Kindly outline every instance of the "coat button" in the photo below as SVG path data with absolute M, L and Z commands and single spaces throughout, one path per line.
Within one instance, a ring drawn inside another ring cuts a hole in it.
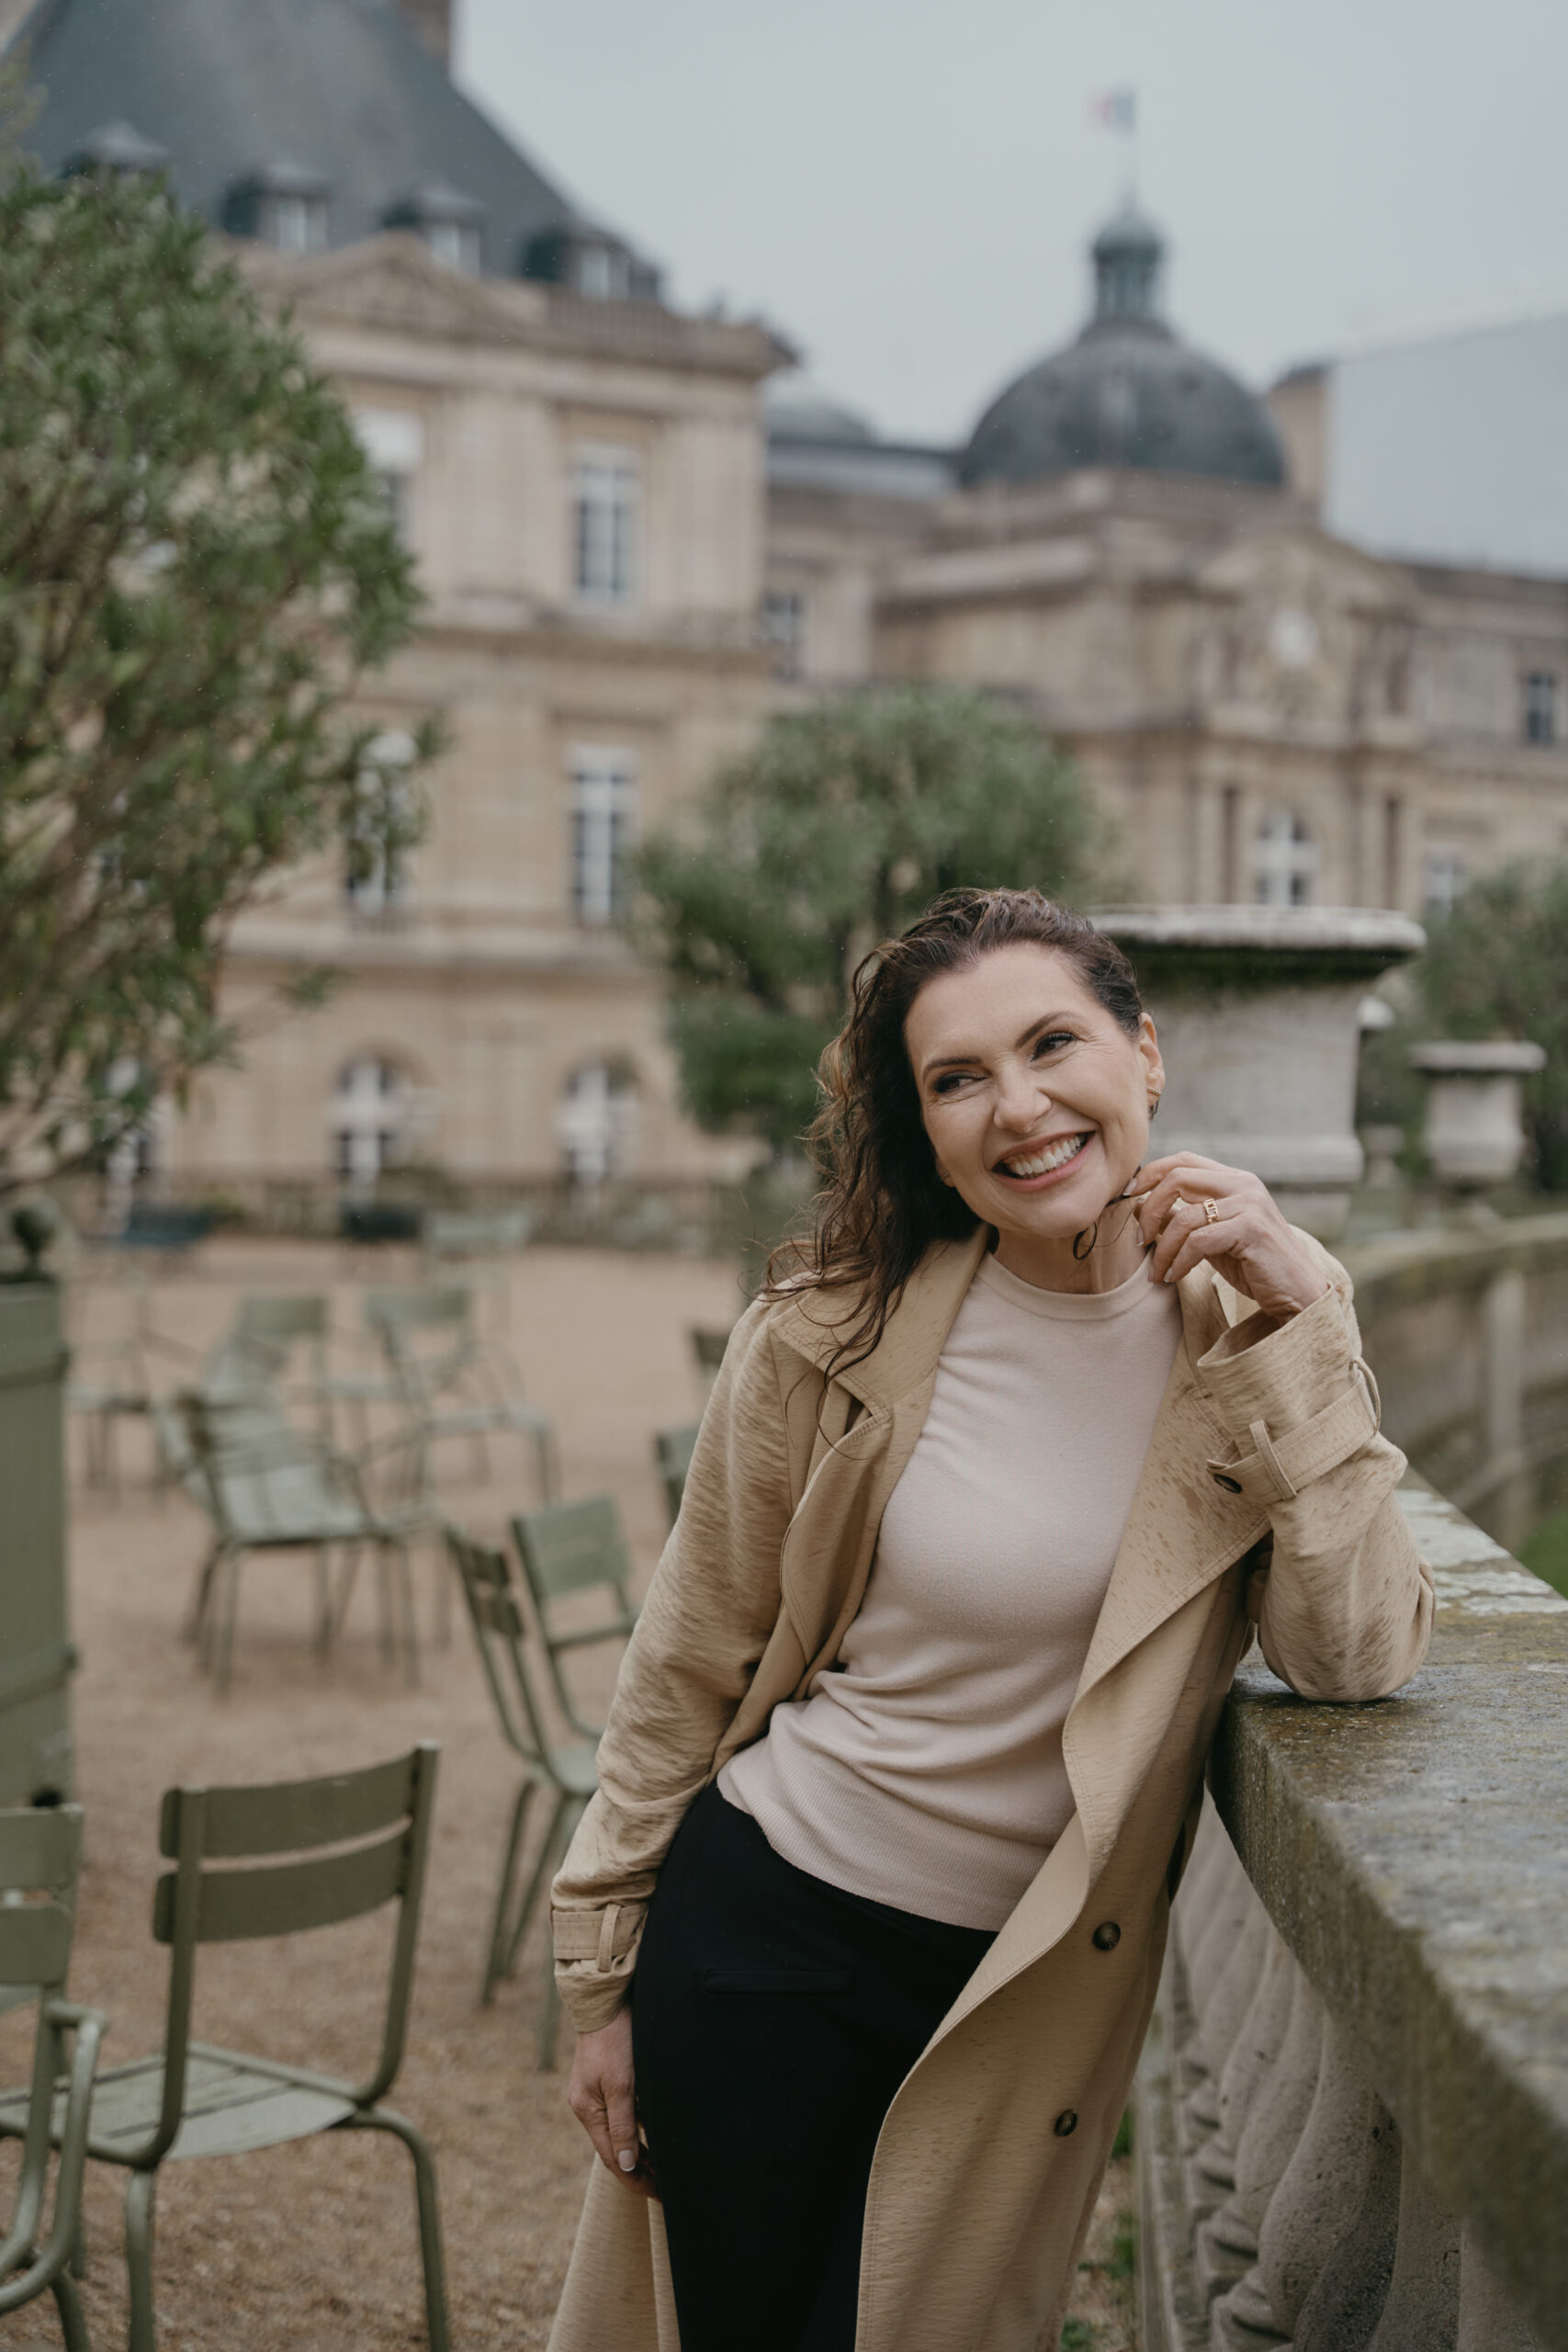
M 1094 1947 L 1101 1951 L 1110 1951 L 1117 1946 L 1120 1940 L 1121 1930 L 1118 1924 L 1112 1921 L 1106 1921 L 1098 1926 L 1093 1932 L 1092 1940 Z
M 1055 2120 L 1054 2129 L 1056 2136 L 1064 2138 L 1070 2136 L 1077 2128 L 1078 2118 L 1076 2111 L 1068 2109 L 1060 2113 Z
M 1239 1481 L 1224 1473 L 1216 1471 L 1213 1475 L 1214 1483 L 1228 1493 L 1238 1494 L 1243 1491 Z

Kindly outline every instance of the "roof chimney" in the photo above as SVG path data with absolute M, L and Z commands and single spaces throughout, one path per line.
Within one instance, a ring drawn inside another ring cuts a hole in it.
M 446 71 L 451 69 L 453 0 L 398 0 L 398 6 L 425 48 Z

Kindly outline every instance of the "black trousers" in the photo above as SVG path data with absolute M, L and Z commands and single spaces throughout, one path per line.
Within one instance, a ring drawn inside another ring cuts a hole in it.
M 659 1878 L 633 1978 L 634 2054 L 639 2114 L 662 2199 L 682 2352 L 853 2352 L 863 2203 L 879 2127 L 899 2085 L 992 1940 L 991 1934 L 925 1919 L 830 1887 L 777 1857 L 753 1818 L 729 1804 L 714 1784 L 698 1799 L 680 1828 Z

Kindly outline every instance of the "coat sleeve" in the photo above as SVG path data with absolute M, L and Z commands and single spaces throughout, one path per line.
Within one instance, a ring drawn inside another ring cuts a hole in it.
M 1393 1493 L 1406 1466 L 1403 1453 L 1380 1434 L 1376 1385 L 1362 1360 L 1348 1274 L 1323 1251 L 1330 1288 L 1314 1305 L 1272 1329 L 1254 1312 L 1232 1327 L 1198 1363 L 1198 1380 L 1229 1430 L 1231 1453 L 1209 1464 L 1211 1474 L 1266 1508 L 1272 1528 L 1272 1557 L 1259 1579 L 1258 1634 L 1271 1669 L 1304 1698 L 1343 1702 L 1367 1701 L 1393 1693 L 1419 1668 L 1430 1639 L 1434 1605 L 1433 1582 Z
M 705 1411 L 685 1483 L 682 1504 L 624 1657 L 597 1760 L 598 1784 L 554 1882 L 551 1899 L 557 1980 L 574 2023 L 584 2031 L 607 2023 L 625 2001 L 644 1917 L 660 1864 L 684 1815 L 711 1775 L 715 1758 L 780 1615 L 780 1553 L 792 1513 L 785 1417 L 766 1305 L 759 1302 L 738 1324 Z

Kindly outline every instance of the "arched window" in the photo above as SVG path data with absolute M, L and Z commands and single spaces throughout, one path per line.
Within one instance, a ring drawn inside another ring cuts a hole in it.
M 1278 906 L 1303 905 L 1312 903 L 1320 854 L 1303 821 L 1291 811 L 1278 810 L 1266 820 L 1255 838 L 1253 862 L 1254 897 L 1257 903 Z
M 637 1107 L 636 1080 L 627 1070 L 606 1062 L 580 1068 L 569 1080 L 561 1100 L 558 1125 L 568 1170 L 574 1182 L 595 1183 L 627 1172 L 633 1156 Z
M 342 1070 L 334 1089 L 331 1109 L 337 1173 L 341 1179 L 353 1183 L 372 1183 L 382 1171 L 407 1157 L 413 1124 L 416 1093 L 405 1073 L 374 1054 L 357 1057 Z

